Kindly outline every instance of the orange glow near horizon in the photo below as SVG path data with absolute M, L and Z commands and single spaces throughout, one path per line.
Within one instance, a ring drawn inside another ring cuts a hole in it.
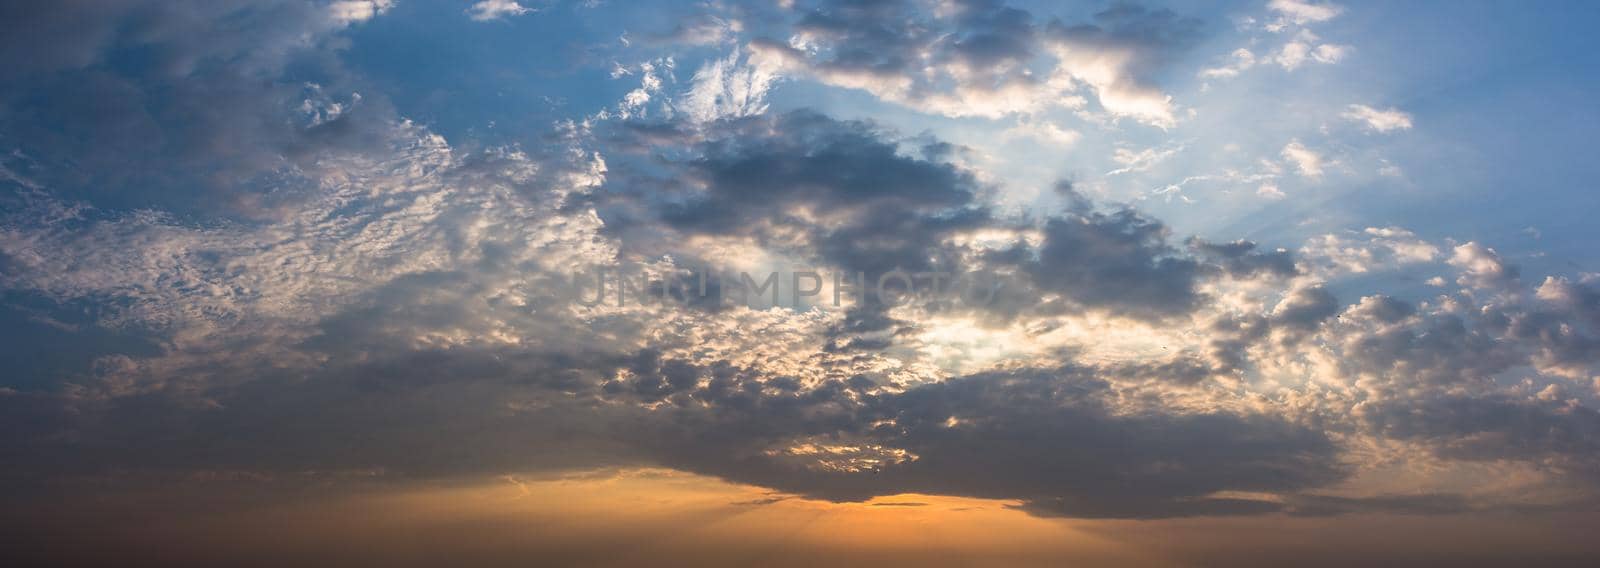
M 128 556 L 189 566 L 251 558 L 250 565 L 435 566 L 439 565 L 676 566 L 1165 566 L 1298 564 L 1335 566 L 1362 558 L 1507 560 L 1516 543 L 1540 542 L 1546 552 L 1577 557 L 1597 552 L 1581 527 L 1594 526 L 1595 515 L 1478 518 L 1374 515 L 1326 518 L 1261 517 L 1148 520 L 1090 520 L 1035 517 L 1004 501 L 910 494 L 878 497 L 861 503 L 837 503 L 800 498 L 664 468 L 595 471 L 525 479 L 514 476 L 446 484 L 325 487 L 311 491 L 258 491 L 260 498 L 221 505 L 212 489 L 239 496 L 239 486 L 195 483 L 179 492 L 167 484 L 108 501 L 102 495 L 79 505 L 77 515 L 37 520 L 35 530 L 73 533 L 98 544 L 85 549 L 80 540 L 43 545 L 55 557 L 95 562 Z
M 758 488 L 670 470 L 646 469 L 528 481 L 508 477 L 497 482 L 433 488 L 358 498 L 356 508 L 383 511 L 378 516 L 399 524 L 476 524 L 489 527 L 497 539 L 534 538 L 555 549 L 570 549 L 570 560 L 586 565 L 632 566 L 658 564 L 663 558 L 728 565 L 813 565 L 827 558 L 842 559 L 843 565 L 880 565 L 884 562 L 926 565 L 970 565 L 981 557 L 986 565 L 1057 565 L 1065 559 L 1094 564 L 1149 564 L 1158 560 L 1078 529 L 1071 521 L 1041 519 L 1010 507 L 1010 502 L 912 494 L 880 497 L 859 503 L 837 503 L 790 497 Z

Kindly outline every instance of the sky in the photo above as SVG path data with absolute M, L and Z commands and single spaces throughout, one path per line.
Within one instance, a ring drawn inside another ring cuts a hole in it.
M 1600 261 L 1590 137 L 1600 126 L 1600 8 L 1586 2 L 1004 2 L 997 0 L 771 0 L 643 3 L 614 0 L 77 0 L 0 5 L 0 430 L 0 522 L 7 555 L 42 564 L 149 564 L 552 565 L 1268 565 L 1590 563 L 1600 547 L 1580 529 L 1600 521 Z

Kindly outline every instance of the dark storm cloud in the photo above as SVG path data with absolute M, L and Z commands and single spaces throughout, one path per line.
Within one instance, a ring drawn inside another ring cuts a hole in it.
M 1536 310 L 1508 315 L 1509 323 L 1505 331 L 1508 339 L 1525 345 L 1534 351 L 1533 360 L 1536 365 L 1554 374 L 1577 378 L 1586 378 L 1590 375 L 1585 371 L 1589 365 L 1600 361 L 1600 329 L 1596 329 L 1579 313 Z
M 1035 28 L 1032 23 L 1032 16 L 1026 11 L 1006 6 L 1000 0 L 968 0 L 955 3 L 957 12 L 955 19 L 958 34 L 950 46 L 950 57 L 958 59 L 971 68 L 1000 67 L 1024 63 L 1035 55 Z
M 1548 277 L 1537 291 L 1538 298 L 1547 302 L 1557 309 L 1569 311 L 1596 328 L 1600 328 L 1600 289 L 1595 285 L 1600 281 L 1593 277 L 1574 282 L 1566 278 Z
M 1044 228 L 1045 237 L 1034 261 L 1025 264 L 1025 269 L 1039 288 L 1060 293 L 1083 305 L 1107 308 L 1116 313 L 1147 318 L 1186 313 L 1200 301 L 1195 285 L 1201 273 L 1201 265 L 1193 259 L 1182 257 L 1166 242 L 1169 231 L 1164 225 L 1125 208 L 1110 214 L 1096 213 L 1048 220 Z
M 1195 355 L 1182 354 L 1162 361 L 1132 363 L 1109 366 L 1102 370 L 1109 376 L 1130 380 L 1152 380 L 1168 384 L 1194 386 L 1219 374 L 1231 371 L 1237 368 L 1229 366 L 1227 361 L 1214 362 Z
M 889 265 L 877 264 L 871 268 L 886 269 L 900 262 L 919 262 L 911 259 L 925 244 L 954 229 L 976 227 L 990 220 L 985 211 L 973 204 L 977 182 L 967 173 L 943 163 L 922 160 L 902 155 L 896 146 L 874 133 L 866 123 L 838 121 L 802 110 L 776 119 L 758 119 L 737 128 L 760 129 L 771 134 L 731 136 L 711 141 L 701 149 L 699 157 L 685 164 L 684 172 L 706 185 L 706 190 L 681 204 L 668 204 L 662 218 L 674 228 L 695 233 L 738 234 L 761 228 L 761 223 L 795 223 L 790 214 L 800 208 L 827 218 L 842 218 L 841 227 L 818 235 L 820 241 L 837 240 L 831 247 L 838 254 L 849 254 L 852 248 L 904 253 Z M 860 266 L 845 258 L 843 266 Z
M 1218 371 L 1230 371 L 1248 369 L 1248 349 L 1266 337 L 1271 327 L 1269 320 L 1264 316 L 1252 314 L 1235 317 L 1223 317 L 1213 321 L 1208 330 L 1213 336 L 1210 343 L 1211 350 L 1210 357 Z
M 1092 23 L 1037 22 L 1032 13 L 991 0 L 961 0 L 942 4 L 931 16 L 918 2 L 888 1 L 825 1 L 803 7 L 789 34 L 789 43 L 759 37 L 748 44 L 754 52 L 774 57 L 789 67 L 831 85 L 864 90 L 886 100 L 927 112 L 955 116 L 982 116 L 994 118 L 1017 113 L 1033 113 L 1079 100 L 1077 83 L 1092 87 L 1106 111 L 1166 127 L 1174 123 L 1169 101 L 1155 86 L 1156 74 L 1198 41 L 1200 22 L 1163 9 L 1147 9 L 1136 4 L 1118 3 L 1095 15 Z
M 953 233 L 995 223 L 986 209 L 974 200 L 979 185 L 971 174 L 948 164 L 904 155 L 898 145 L 867 123 L 835 120 L 807 110 L 783 115 L 719 122 L 679 159 L 657 154 L 647 162 L 615 161 L 615 172 L 599 198 L 600 214 L 628 241 L 645 246 L 659 235 L 637 223 L 653 221 L 678 234 L 753 237 L 774 248 L 784 247 L 780 233 L 801 230 L 812 253 L 838 267 L 881 272 L 927 268 L 941 241 Z M 658 141 L 653 133 L 661 128 L 625 125 L 622 134 L 645 146 Z M 674 136 L 672 143 L 696 141 Z M 640 236 L 631 240 L 628 231 Z
M 1203 23 L 1195 18 L 1181 16 L 1167 8 L 1152 9 L 1133 2 L 1118 2 L 1094 15 L 1092 24 L 1069 24 L 1059 21 L 1052 21 L 1046 30 L 1047 37 L 1071 47 L 1120 48 L 1132 50 L 1140 55 L 1130 69 L 1139 80 L 1150 80 L 1149 75 L 1192 47 L 1203 38 Z
M 1363 413 L 1364 420 L 1387 437 L 1425 442 L 1443 457 L 1476 461 L 1514 460 L 1540 464 L 1581 479 L 1591 486 L 1600 480 L 1600 412 L 1581 406 L 1569 406 L 1563 401 L 1520 398 L 1501 394 L 1468 395 L 1451 394 L 1417 400 L 1394 400 L 1376 405 Z
M 1440 297 L 1435 303 L 1418 306 L 1384 296 L 1370 296 L 1342 312 L 1337 322 L 1324 325 L 1322 337 L 1335 343 L 1346 371 L 1363 380 L 1370 398 L 1351 413 L 1376 437 L 1413 441 L 1447 460 L 1526 463 L 1557 476 L 1591 494 L 1600 475 L 1600 463 L 1594 459 L 1600 438 L 1600 415 L 1581 403 L 1571 388 L 1588 389 L 1592 374 L 1585 371 L 1600 358 L 1600 342 L 1582 310 L 1552 311 L 1549 306 L 1570 306 L 1567 294 L 1581 295 L 1580 289 L 1543 292 L 1538 303 L 1503 297 L 1478 305 L 1465 295 Z M 1508 383 L 1535 370 L 1544 376 L 1541 382 Z
M 637 452 L 604 434 L 609 427 L 626 428 L 630 416 L 560 394 L 573 386 L 571 377 L 586 377 L 619 364 L 611 358 L 594 354 L 451 350 L 396 353 L 371 362 L 335 361 L 310 377 L 277 376 L 264 369 L 245 385 L 209 390 L 214 407 L 200 406 L 160 393 L 89 403 L 40 394 L 0 396 L 8 436 L 0 451 L 13 466 L 6 471 L 7 493 L 35 491 L 38 483 L 58 478 L 115 474 L 120 471 L 173 474 L 212 470 L 251 472 L 270 477 L 309 471 L 375 470 L 396 479 L 458 476 L 509 471 L 537 471 L 639 463 Z
M 1196 238 L 1190 238 L 1187 245 L 1199 256 L 1221 266 L 1228 274 L 1240 278 L 1250 278 L 1260 276 L 1290 277 L 1298 274 L 1293 253 L 1283 249 L 1271 251 L 1258 251 L 1256 242 L 1241 240 L 1224 243 L 1214 243 Z
M 1416 306 L 1401 300 L 1387 296 L 1380 295 L 1363 298 L 1361 302 L 1351 307 L 1348 311 L 1349 315 L 1358 318 L 1368 318 L 1384 324 L 1396 324 L 1416 313 Z
M 1518 363 L 1517 346 L 1500 340 L 1493 331 L 1497 319 L 1490 315 L 1480 322 L 1450 313 L 1428 313 L 1404 325 L 1383 325 L 1357 331 L 1341 333 L 1343 362 L 1351 371 L 1400 381 L 1439 385 L 1457 383 L 1483 382 Z M 1375 317 L 1393 317 L 1385 311 L 1375 311 Z
M 1258 253 L 1249 242 L 1192 245 L 1205 256 L 1196 256 L 1169 243 L 1170 231 L 1164 224 L 1129 208 L 1100 211 L 1080 197 L 1081 207 L 1041 220 L 1042 243 L 1035 247 L 1020 241 L 1002 250 L 976 251 L 950 243 L 952 238 L 979 229 L 1020 230 L 1028 225 L 995 217 L 976 197 L 983 189 L 970 172 L 936 159 L 946 152 L 908 156 L 891 136 L 868 123 L 836 120 L 803 110 L 776 117 L 758 117 L 716 124 L 690 158 L 664 162 L 661 156 L 637 167 L 619 161 L 600 201 L 601 213 L 626 244 L 658 254 L 695 255 L 695 251 L 664 249 L 662 234 L 751 237 L 765 247 L 850 273 L 865 272 L 868 284 L 889 271 L 998 271 L 1025 276 L 989 309 L 1008 318 L 1035 307 L 1046 294 L 1058 294 L 1069 304 L 1044 310 L 1093 309 L 1141 319 L 1156 319 L 1188 313 L 1200 304 L 1199 281 L 1225 271 L 1242 278 L 1292 274 L 1293 260 L 1285 251 Z M 654 170 L 665 166 L 691 182 L 661 190 L 665 177 Z
M 1341 305 L 1333 294 L 1321 286 L 1311 286 L 1292 291 L 1276 308 L 1272 314 L 1272 322 L 1275 326 L 1294 332 L 1304 333 L 1315 330 L 1323 321 L 1339 312 Z
M 1215 491 L 1297 491 L 1341 480 L 1345 473 L 1333 444 L 1322 433 L 1269 416 L 1214 413 L 1183 415 L 1113 411 L 1107 400 L 1107 384 L 1093 377 L 1093 370 L 1068 367 L 979 374 L 893 393 L 837 381 L 813 389 L 751 388 L 693 395 L 700 402 L 671 409 L 676 429 L 658 431 L 647 446 L 662 448 L 661 458 L 676 467 L 819 498 L 853 500 L 908 491 L 1026 501 L 1026 509 L 1037 514 L 1129 518 L 1255 513 L 1280 509 L 1272 502 L 1209 498 Z M 799 443 L 826 448 L 822 453 L 790 452 Z M 829 443 L 850 449 L 827 452 Z
M 1108 385 L 1090 368 L 1069 367 L 985 373 L 904 390 L 886 389 L 883 377 L 851 376 L 810 384 L 762 369 L 672 356 L 654 346 L 628 352 L 622 345 L 587 341 L 579 322 L 524 315 L 516 326 L 541 338 L 571 337 L 573 342 L 546 350 L 462 347 L 446 349 L 408 347 L 409 339 L 436 329 L 479 329 L 508 315 L 474 299 L 485 285 L 517 267 L 486 264 L 471 272 L 437 272 L 400 279 L 322 321 L 322 333 L 298 347 L 326 359 L 311 376 L 292 377 L 270 367 L 237 370 L 253 380 L 207 390 L 208 405 L 196 405 L 157 394 L 111 399 L 88 407 L 65 400 L 7 397 L 31 410 L 7 415 L 30 423 L 26 446 L 7 445 L 8 454 L 27 456 L 30 470 L 57 472 L 216 469 L 278 475 L 307 469 L 380 471 L 398 479 L 610 464 L 656 463 L 823 499 L 854 500 L 909 491 L 1021 500 L 1032 514 L 1137 518 L 1265 512 L 1281 508 L 1272 502 L 1207 497 L 1218 491 L 1301 491 L 1326 485 L 1346 475 L 1332 443 L 1321 433 L 1272 416 L 1215 412 L 1184 414 L 1114 408 Z M 803 443 L 829 448 L 820 454 L 789 453 Z
M 663 162 L 660 158 L 635 166 L 619 160 L 600 200 L 600 215 L 621 239 L 625 250 L 697 259 L 701 252 L 672 245 L 694 235 L 751 238 L 767 249 L 846 274 L 861 274 L 864 287 L 890 272 L 962 271 L 956 262 L 960 251 L 946 242 L 953 236 L 983 227 L 1004 226 L 975 197 L 981 187 L 972 174 L 951 164 L 906 154 L 893 138 L 870 123 L 836 120 L 807 110 L 774 117 L 757 117 L 716 123 L 684 160 Z M 883 337 L 862 337 L 857 334 L 883 331 L 894 323 L 884 312 L 888 307 L 871 295 L 848 311 L 846 323 L 837 330 L 836 350 L 873 349 L 888 345 Z M 687 179 L 687 183 L 666 181 L 654 170 L 666 165 L 674 175 L 664 179 Z
M 820 64 L 824 69 L 884 76 L 897 76 L 910 70 L 918 58 L 917 49 L 933 39 L 933 31 L 921 26 L 910 2 L 898 0 L 824 2 L 805 13 L 793 28 L 825 37 L 839 45 L 831 60 Z
M 1011 424 L 995 424 L 993 432 L 979 419 L 976 433 L 959 432 L 969 444 L 953 444 L 980 456 L 984 438 L 1002 440 L 1002 447 L 1028 438 L 1024 431 L 1050 432 L 1057 443 L 1045 442 L 1044 463 L 1027 464 L 1028 478 L 1006 480 L 1038 492 L 1029 499 L 1037 504 L 1059 506 L 1059 513 L 1078 516 L 1157 516 L 1191 514 L 1215 504 L 1230 507 L 1226 500 L 1213 502 L 1203 496 L 1223 489 L 1281 491 L 1328 483 L 1340 476 L 1331 445 L 1321 434 L 1269 418 L 1218 414 L 1179 416 L 1137 416 L 1110 418 L 1092 410 L 1084 416 L 1059 417 L 1046 396 L 1034 398 L 1041 406 L 1026 410 Z M 1008 456 L 988 455 L 997 461 L 979 460 L 968 468 L 1005 470 L 1006 460 L 1022 454 L 1006 450 Z M 995 388 L 993 404 L 1003 404 L 1021 393 Z M 1213 451 L 1187 452 L 1183 447 L 1205 447 Z M 1064 496 L 1058 484 L 1077 489 Z M 1103 485 L 1094 479 L 1119 479 Z M 949 410 L 966 411 L 957 403 Z
M 859 72 L 887 77 L 913 74 L 924 57 L 931 51 L 937 60 L 958 62 L 973 69 L 1011 66 L 1026 62 L 1035 55 L 1035 27 L 1030 13 L 990 0 L 957 0 L 948 7 L 953 14 L 949 22 L 930 22 L 915 3 L 902 0 L 844 1 L 823 1 L 806 11 L 793 27 L 797 31 L 823 37 L 835 46 L 832 58 L 818 64 L 821 69 L 838 72 Z

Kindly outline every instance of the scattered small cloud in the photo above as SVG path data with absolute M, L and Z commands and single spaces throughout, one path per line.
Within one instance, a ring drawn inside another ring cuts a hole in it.
M 1273 59 L 1284 69 L 1290 71 L 1296 70 L 1308 61 L 1323 64 L 1332 64 L 1345 59 L 1351 48 L 1348 46 L 1335 44 L 1319 43 L 1320 39 L 1317 35 L 1307 30 L 1302 30 L 1295 38 L 1281 48 Z
M 479 22 L 498 20 L 508 17 L 517 16 L 529 13 L 534 10 L 523 6 L 513 0 L 483 0 L 472 5 L 467 11 L 471 19 Z
M 1122 166 L 1106 173 L 1107 177 L 1148 170 L 1172 157 L 1184 149 L 1183 144 L 1169 147 L 1154 147 L 1136 151 L 1125 148 L 1118 148 L 1113 152 L 1112 160 Z
M 328 5 L 329 16 L 336 22 L 345 25 L 368 20 L 390 9 L 394 4 L 394 0 L 340 0 Z
M 1299 140 L 1293 140 L 1281 150 L 1281 156 L 1291 163 L 1301 176 L 1309 178 L 1320 178 L 1324 172 L 1324 161 L 1321 155 L 1304 146 Z
M 1353 104 L 1340 116 L 1348 120 L 1363 124 L 1369 129 L 1377 132 L 1384 133 L 1399 130 L 1409 130 L 1412 126 L 1412 116 L 1396 108 L 1378 109 L 1365 105 Z
M 1257 64 L 1257 58 L 1253 52 L 1245 48 L 1240 48 L 1231 53 L 1232 61 L 1222 66 L 1204 69 L 1198 74 L 1202 78 L 1229 78 L 1237 76 L 1242 72 L 1251 68 Z
M 1329 3 L 1314 3 L 1297 0 L 1272 0 L 1268 5 L 1268 9 L 1279 14 L 1283 19 L 1298 25 L 1328 21 L 1340 15 L 1345 9 L 1341 6 Z

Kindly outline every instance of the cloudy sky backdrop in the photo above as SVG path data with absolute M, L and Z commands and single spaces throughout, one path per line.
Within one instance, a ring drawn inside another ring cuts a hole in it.
M 1600 266 L 1596 224 L 1600 10 L 1588 3 L 1066 2 L 799 0 L 720 2 L 349 0 L 77 0 L 0 5 L 0 517 L 11 552 L 36 559 L 301 562 L 518 564 L 763 563 L 1050 565 L 1337 564 L 1373 554 L 1405 561 L 1537 559 L 1577 564 L 1600 551 L 1586 533 L 1600 504 Z M 830 277 L 816 300 L 761 304 L 573 303 L 558 281 L 595 266 L 673 275 L 697 268 L 757 274 L 805 267 Z M 898 271 L 1000 274 L 1007 283 L 990 302 L 829 302 L 833 275 Z

